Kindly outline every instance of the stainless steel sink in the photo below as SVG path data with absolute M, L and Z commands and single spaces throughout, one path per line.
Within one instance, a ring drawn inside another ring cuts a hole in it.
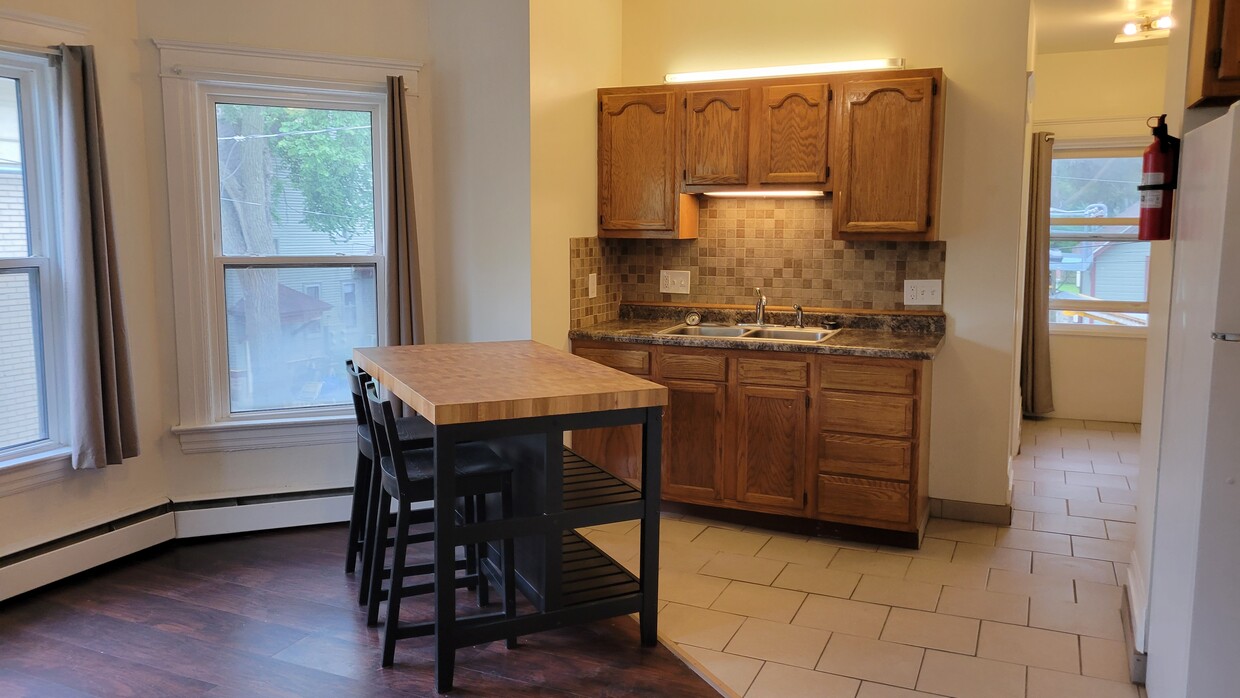
M 681 324 L 658 332 L 658 334 L 685 336 L 731 338 L 747 340 L 759 340 L 814 343 L 823 341 L 840 331 L 816 328 L 733 326 L 705 325 L 693 326 Z
M 839 331 L 814 328 L 779 327 L 781 328 L 761 328 L 752 330 L 745 338 L 751 339 L 804 342 L 814 343 L 826 340 Z
M 737 338 L 744 336 L 753 330 L 748 328 L 733 326 L 721 326 L 705 325 L 691 326 L 682 324 L 657 332 L 661 334 L 688 336 Z

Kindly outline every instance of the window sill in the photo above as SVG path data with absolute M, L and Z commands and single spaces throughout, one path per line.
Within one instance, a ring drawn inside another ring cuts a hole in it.
M 1084 325 L 1074 325 L 1062 323 L 1050 323 L 1050 334 L 1055 335 L 1104 337 L 1118 339 L 1143 339 L 1147 337 L 1148 328 L 1144 327 L 1114 326 Z
M 172 432 L 179 437 L 182 452 L 187 454 L 322 445 L 354 442 L 356 438 L 356 421 L 352 415 L 333 415 L 329 416 L 282 419 L 257 420 L 199 425 L 182 425 L 173 427 Z
M 72 465 L 71 450 L 67 447 L 60 447 L 6 460 L 0 462 L 0 497 L 18 493 L 44 485 L 66 477 L 73 472 Z

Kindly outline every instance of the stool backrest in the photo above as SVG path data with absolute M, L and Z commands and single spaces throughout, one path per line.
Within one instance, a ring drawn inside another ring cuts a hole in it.
M 398 458 L 395 454 L 403 454 L 396 423 L 396 419 L 391 402 L 380 397 L 377 381 L 370 380 L 365 385 L 366 401 L 366 409 L 370 422 L 374 444 L 379 458 L 390 458 L 393 465 L 393 471 L 401 489 L 405 491 L 411 484 L 402 456 Z
M 351 390 L 357 426 L 368 425 L 364 396 L 364 385 L 371 379 L 366 372 L 355 366 L 354 362 L 350 359 L 345 362 Z

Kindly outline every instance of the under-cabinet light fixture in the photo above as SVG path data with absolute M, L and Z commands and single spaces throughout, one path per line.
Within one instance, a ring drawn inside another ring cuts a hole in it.
M 906 66 L 903 58 L 878 59 L 767 67 L 665 74 L 665 83 L 701 82 L 740 79 L 789 76 L 828 73 L 891 69 L 902 69 Z
M 735 190 L 733 191 L 720 191 L 704 192 L 705 196 L 724 198 L 814 198 L 826 196 L 823 191 L 800 190 Z

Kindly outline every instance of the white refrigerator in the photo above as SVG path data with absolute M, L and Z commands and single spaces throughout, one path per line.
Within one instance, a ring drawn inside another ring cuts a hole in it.
M 1183 138 L 1174 239 L 1174 256 L 1150 596 L 1147 685 L 1151 698 L 1240 696 L 1240 107 L 1237 103 L 1223 116 L 1187 133 Z

